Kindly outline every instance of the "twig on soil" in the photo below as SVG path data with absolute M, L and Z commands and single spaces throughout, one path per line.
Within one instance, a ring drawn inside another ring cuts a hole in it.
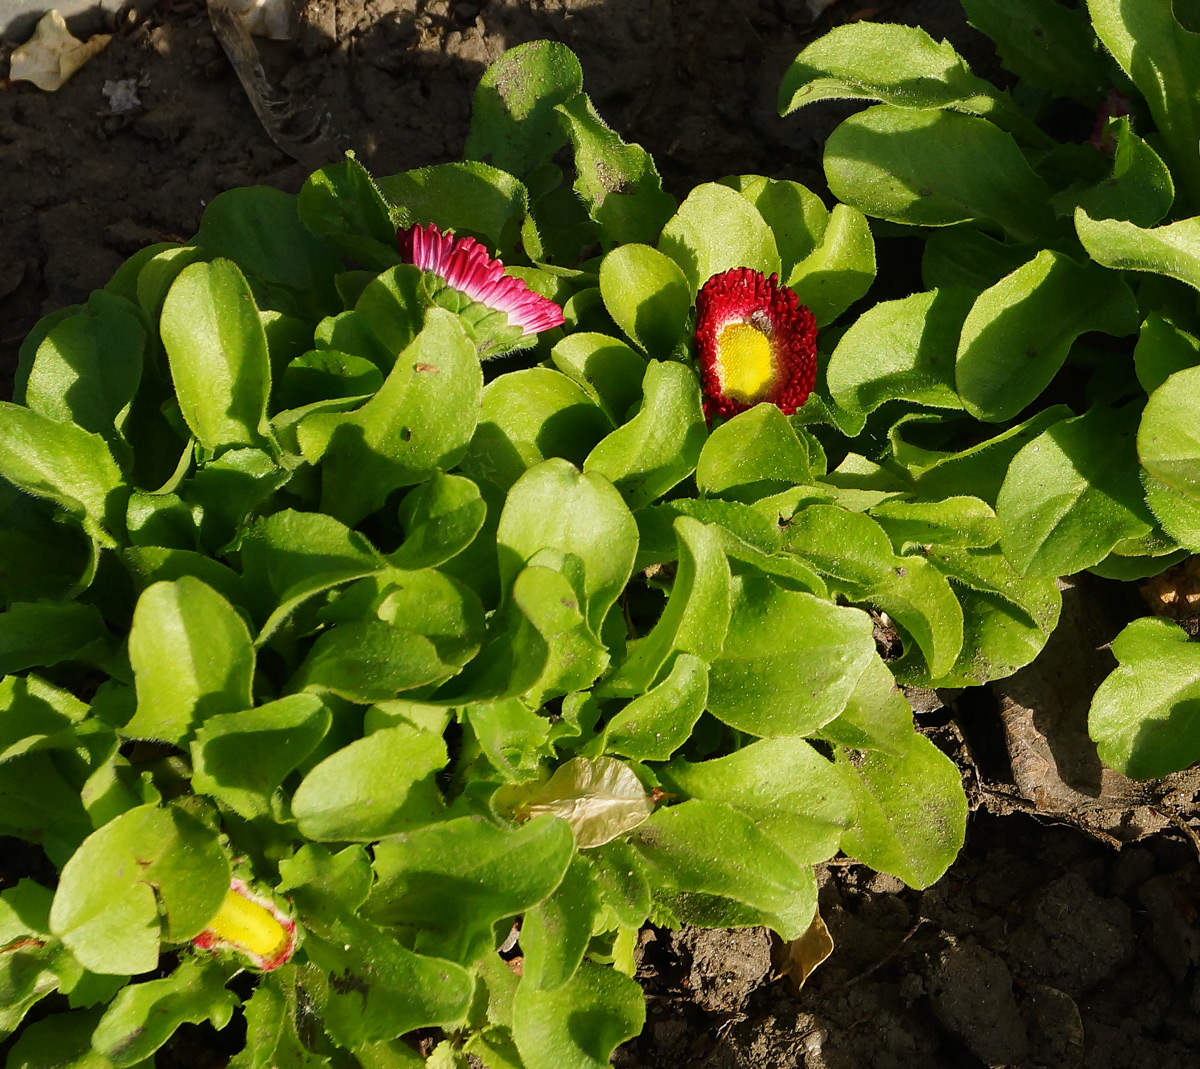
M 912 938 L 920 928 L 929 922 L 929 918 L 922 917 L 918 919 L 903 937 L 882 957 L 869 967 L 855 975 L 830 988 L 821 990 L 822 997 L 827 998 L 849 988 L 870 976 L 896 956 Z

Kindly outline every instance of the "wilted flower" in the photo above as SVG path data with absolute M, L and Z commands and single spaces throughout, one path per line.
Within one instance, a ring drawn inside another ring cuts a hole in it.
M 459 291 L 472 301 L 506 314 L 509 327 L 521 327 L 524 337 L 562 325 L 564 321 L 562 310 L 555 302 L 530 290 L 523 280 L 506 274 L 502 263 L 488 255 L 486 248 L 471 237 L 458 238 L 441 232 L 432 224 L 424 226 L 418 224 L 398 231 L 399 250 L 405 262 L 437 275 L 448 286 Z
M 778 278 L 741 266 L 710 277 L 697 296 L 696 351 L 700 369 L 705 415 L 710 422 L 717 415 L 727 419 L 763 401 L 774 404 L 789 416 L 806 402 L 816 377 L 816 321 L 807 307 L 800 305 L 794 291 L 778 284 Z
M 234 878 L 217 914 L 206 929 L 192 941 L 197 948 L 210 950 L 225 949 L 235 950 L 250 959 L 256 969 L 270 971 L 286 963 L 294 952 L 297 940 L 296 921 L 284 913 L 268 898 L 255 894 L 244 881 Z

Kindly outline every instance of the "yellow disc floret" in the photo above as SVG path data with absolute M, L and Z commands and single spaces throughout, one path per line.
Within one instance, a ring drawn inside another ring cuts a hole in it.
M 744 404 L 753 404 L 767 393 L 773 382 L 775 371 L 770 338 L 750 323 L 734 322 L 725 326 L 720 332 L 717 343 L 718 363 L 725 395 Z
M 209 923 L 208 930 L 227 943 L 243 949 L 257 957 L 268 958 L 279 951 L 289 940 L 290 934 L 270 910 L 234 890 L 230 889 L 216 917 Z

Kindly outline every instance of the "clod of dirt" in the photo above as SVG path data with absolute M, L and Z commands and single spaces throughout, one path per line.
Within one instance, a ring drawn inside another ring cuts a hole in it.
M 1035 977 L 1076 997 L 1107 977 L 1129 958 L 1135 948 L 1129 908 L 1122 901 L 1096 896 L 1081 872 L 1073 871 L 1046 886 L 1036 900 L 1030 919 L 1013 934 L 1011 946 L 1014 957 Z
M 1029 1040 L 1029 1065 L 1041 1069 L 1075 1069 L 1083 1060 L 1085 1033 L 1077 1004 L 1065 992 L 1043 985 L 1033 984 L 1028 986 L 1020 1007 Z
M 1011 973 L 1002 960 L 977 945 L 963 942 L 951 946 L 944 951 L 934 972 L 930 999 L 935 1014 L 944 1027 L 959 1037 L 978 1058 L 989 1066 L 1024 1065 L 1028 1055 L 1027 1033 L 1013 991 Z
M 738 1013 L 771 969 L 771 942 L 769 933 L 763 928 L 728 930 L 686 929 L 669 933 L 672 951 L 691 964 L 687 980 L 697 1006 L 711 1013 Z
M 1151 920 L 1154 946 L 1160 958 L 1177 983 L 1182 983 L 1190 966 L 1200 962 L 1200 917 L 1197 913 L 1197 901 L 1195 879 L 1188 880 L 1183 874 L 1163 874 L 1150 879 L 1138 891 L 1138 900 L 1145 908 Z

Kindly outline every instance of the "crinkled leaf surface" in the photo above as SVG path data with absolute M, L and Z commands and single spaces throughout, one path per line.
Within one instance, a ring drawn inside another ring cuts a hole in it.
M 646 820 L 655 807 L 644 787 L 628 765 L 612 757 L 587 758 L 577 757 L 560 766 L 545 784 L 532 794 L 522 808 L 523 812 L 534 817 L 545 814 L 561 817 L 572 827 L 579 849 L 602 845 L 628 832 Z

